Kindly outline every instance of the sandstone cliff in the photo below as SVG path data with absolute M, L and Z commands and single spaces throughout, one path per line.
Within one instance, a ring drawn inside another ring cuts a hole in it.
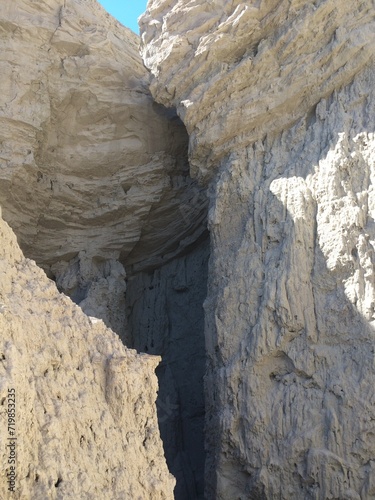
M 152 73 L 151 92 L 160 103 L 176 107 L 188 130 L 192 173 L 207 185 L 210 194 L 209 225 L 211 241 L 205 333 L 208 362 L 205 387 L 206 407 L 206 494 L 208 499 L 375 499 L 375 443 L 372 425 L 375 419 L 374 320 L 375 173 L 374 106 L 374 2 L 366 1 L 345 3 L 338 0 L 248 2 L 213 0 L 208 2 L 151 0 L 141 22 L 144 61 Z
M 7 388 L 17 390 L 18 488 L 14 498 L 171 498 L 175 481 L 167 471 L 158 430 L 159 426 L 168 467 L 177 480 L 174 496 L 179 500 L 202 499 L 204 484 L 207 499 L 375 499 L 374 384 L 375 259 L 374 20 L 373 2 L 275 0 L 250 2 L 219 0 L 151 0 L 141 21 L 143 58 L 152 75 L 144 67 L 138 52 L 139 39 L 105 13 L 95 0 L 18 0 L 4 4 L 0 14 L 0 61 L 2 88 L 0 99 L 0 203 L 26 257 L 33 258 L 40 267 L 24 258 L 8 226 L 1 221 L 0 287 L 2 442 L 6 437 Z M 0 497 L 6 498 L 6 447 L 1 447 Z M 149 354 L 160 355 L 158 400 L 154 372 L 159 360 Z M 117 332 L 126 345 L 146 354 L 135 354 L 97 318 Z

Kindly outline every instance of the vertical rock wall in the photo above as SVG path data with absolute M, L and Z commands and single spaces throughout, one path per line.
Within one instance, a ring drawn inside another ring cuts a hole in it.
M 375 232 L 374 157 L 374 14 L 372 1 L 347 4 L 337 1 L 300 2 L 296 1 L 248 2 L 214 0 L 204 3 L 175 1 L 171 3 L 150 1 L 143 22 L 144 59 L 153 74 L 152 90 L 157 100 L 176 106 L 189 132 L 192 170 L 210 189 L 209 224 L 211 243 L 205 330 L 208 362 L 205 388 L 206 406 L 206 493 L 208 499 L 373 499 L 375 442 L 373 437 L 375 368 L 374 297 Z
M 209 250 L 207 238 L 186 255 L 176 259 L 156 270 L 138 273 L 129 277 L 127 292 L 128 329 L 131 336 L 131 345 L 139 351 L 162 355 L 162 361 L 157 370 L 159 385 L 157 404 L 160 431 L 163 441 L 166 459 L 170 470 L 176 478 L 175 498 L 181 500 L 203 499 L 205 454 L 204 449 L 204 425 L 205 417 L 203 379 L 205 371 L 205 352 L 203 303 L 206 297 L 207 285 L 207 269 Z
M 210 498 L 234 498 L 242 495 L 246 498 L 371 498 L 375 493 L 372 485 L 374 446 L 372 423 L 375 417 L 374 396 L 375 371 L 374 296 L 375 290 L 374 271 L 374 146 L 373 118 L 375 112 L 372 80 L 374 73 L 369 67 L 347 87 L 320 102 L 308 117 L 300 120 L 288 131 L 235 152 L 220 172 L 212 200 L 210 227 L 214 245 L 206 313 L 206 330 L 209 360 L 206 393 L 207 408 L 208 490 Z

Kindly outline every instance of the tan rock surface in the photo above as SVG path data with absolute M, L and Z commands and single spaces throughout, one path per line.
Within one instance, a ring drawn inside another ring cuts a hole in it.
M 146 498 L 171 497 L 174 481 L 166 472 L 155 422 L 155 379 L 151 373 L 157 362 L 129 354 L 96 318 L 102 318 L 127 344 L 165 357 L 158 372 L 162 386 L 159 392 L 158 408 L 167 408 L 167 418 L 160 417 L 168 463 L 180 481 L 178 491 L 203 491 L 203 435 L 204 413 L 203 392 L 204 350 L 202 301 L 205 295 L 208 249 L 190 257 L 191 248 L 206 237 L 207 199 L 202 188 L 190 178 L 187 157 L 188 135 L 176 113 L 155 103 L 148 89 L 149 76 L 138 53 L 139 38 L 108 16 L 95 0 L 56 0 L 42 1 L 18 0 L 0 9 L 0 62 L 2 89 L 0 100 L 0 202 L 6 220 L 11 224 L 26 256 L 34 258 L 63 291 L 90 317 L 91 323 L 66 299 L 54 314 L 53 324 L 61 325 L 62 347 L 47 338 L 38 321 L 46 322 L 47 333 L 56 326 L 48 326 L 35 283 L 36 297 L 26 308 L 26 321 L 20 325 L 14 320 L 9 328 L 17 329 L 17 345 L 22 343 L 22 330 L 38 314 L 36 348 L 64 358 L 50 363 L 58 368 L 46 370 L 52 401 L 44 393 L 43 378 L 37 388 L 50 407 L 56 407 L 52 433 L 41 419 L 41 430 L 32 420 L 34 431 L 19 458 L 31 472 L 20 470 L 21 494 L 26 498 Z M 20 355 L 14 363 L 14 374 L 29 378 L 31 386 L 37 374 Z M 82 393 L 82 416 L 73 414 L 74 406 L 64 385 L 68 379 L 71 393 Z M 53 456 L 64 434 L 70 435 L 72 468 L 63 444 L 60 457 Z M 136 310 L 127 326 L 125 298 Z M 138 375 L 120 359 L 125 358 L 138 367 Z M 21 414 L 34 407 L 20 399 Z M 133 390 L 141 395 L 133 408 L 126 398 L 133 400 Z M 65 323 L 74 311 L 73 325 L 67 333 Z M 146 449 L 138 460 L 139 435 Z M 54 444 L 43 455 L 49 432 Z M 92 389 L 93 378 L 101 383 L 101 391 Z M 188 289 L 173 286 L 174 282 L 188 283 Z M 21 351 L 35 357 L 30 345 Z M 107 348 L 106 335 L 116 344 Z M 14 332 L 4 331 L 4 343 Z M 47 367 L 50 359 L 37 354 Z M 105 340 L 89 334 L 98 330 Z M 151 382 L 142 397 L 148 374 Z M 22 288 L 25 278 L 14 276 Z M 37 446 L 30 456 L 30 440 Z M 149 343 L 150 331 L 158 340 Z M 129 292 L 125 281 L 134 280 Z M 188 369 L 194 367 L 194 376 L 188 376 Z M 161 281 L 152 293 L 152 283 Z M 95 357 L 97 342 L 100 356 Z M 60 379 L 59 370 L 68 378 Z M 188 295 L 195 307 L 185 300 Z M 171 318 L 169 303 L 173 302 Z
M 373 2 L 369 0 L 354 3 L 337 0 L 320 0 L 312 2 L 278 0 L 245 2 L 238 0 L 211 0 L 203 3 L 192 0 L 149 0 L 146 12 L 140 20 L 143 59 L 153 75 L 151 89 L 156 100 L 167 106 L 176 107 L 187 128 L 190 139 L 190 156 L 193 172 L 203 179 L 210 177 L 226 154 L 257 140 L 272 132 L 280 132 L 304 115 L 323 97 L 329 96 L 333 91 L 351 80 L 366 64 L 372 56 L 375 36 Z
M 186 131 L 177 117 L 153 101 L 148 89 L 149 76 L 139 55 L 139 37 L 117 22 L 94 0 L 55 0 L 32 2 L 28 0 L 17 0 L 2 6 L 0 17 L 0 64 L 2 87 L 0 102 L 1 160 L 0 175 L 0 203 L 3 208 L 3 215 L 15 231 L 25 253 L 46 269 L 59 260 L 70 261 L 84 251 L 87 258 L 118 259 L 129 266 L 147 260 L 147 265 L 158 265 L 163 257 L 173 256 L 190 243 L 189 237 L 201 228 L 204 211 L 195 210 L 187 224 L 180 206 L 190 206 L 191 200 L 203 207 L 206 201 L 188 174 Z
M 9 227 L 1 220 L 0 225 L 1 248 L 0 253 L 0 323 L 1 337 L 0 342 L 1 452 L 0 497 L 38 500 L 66 498 L 77 499 L 173 498 L 174 479 L 167 470 L 159 434 L 155 405 L 157 382 L 154 372 L 160 358 L 139 354 L 125 348 L 117 336 L 100 321 L 92 321 L 68 298 L 58 292 L 55 285 L 34 262 L 24 258 Z M 5 445 L 8 437 L 7 421 L 8 389 L 16 389 L 16 434 L 17 440 L 16 493 L 9 493 L 6 478 L 8 452 Z
M 289 1 L 234 2 L 215 0 L 209 2 L 151 1 L 142 22 L 143 58 L 153 74 L 152 92 L 158 101 L 177 107 L 190 135 L 190 152 L 194 174 L 209 183 L 211 248 L 208 296 L 206 302 L 206 342 L 208 361 L 206 380 L 206 494 L 208 499 L 375 499 L 374 476 L 375 441 L 372 429 L 375 418 L 374 320 L 375 180 L 374 93 L 374 13 L 372 1 L 346 3 L 332 0 L 311 2 Z
M 184 127 L 173 111 L 169 111 L 154 102 L 148 90 L 149 76 L 139 55 L 139 37 L 113 19 L 95 0 L 56 0 L 37 2 L 18 0 L 3 6 L 0 16 L 0 64 L 2 87 L 0 102 L 1 161 L 0 166 L 0 201 L 4 218 L 16 233 L 25 255 L 35 260 L 57 282 L 59 289 L 68 294 L 90 315 L 100 317 L 127 341 L 124 294 L 126 288 L 124 264 L 129 271 L 159 266 L 180 253 L 204 232 L 207 200 L 201 188 L 190 178 L 187 160 L 187 135 Z

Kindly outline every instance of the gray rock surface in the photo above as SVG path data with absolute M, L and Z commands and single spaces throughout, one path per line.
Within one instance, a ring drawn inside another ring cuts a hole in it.
M 121 335 L 122 340 L 129 346 L 125 308 L 126 280 L 126 271 L 120 262 L 114 259 L 107 259 L 91 258 L 87 256 L 85 251 L 81 251 L 78 256 L 68 262 L 64 261 L 58 261 L 49 268 L 55 279 L 58 289 L 64 291 L 88 316 L 102 319 L 105 324 Z
M 205 360 L 204 317 L 203 304 L 207 291 L 207 268 L 209 252 L 209 242 L 207 238 L 188 254 L 179 258 L 152 272 L 144 272 L 138 273 L 129 278 L 127 290 L 127 312 L 129 327 L 130 345 L 139 351 L 160 355 L 163 359 L 157 370 L 159 389 L 157 404 L 160 431 L 163 441 L 166 459 L 170 470 L 176 479 L 175 498 L 181 500 L 193 500 L 203 498 L 205 453 L 204 448 L 204 417 L 205 413 L 203 380 L 205 371 Z
M 345 3 L 333 0 L 306 1 L 234 2 L 215 0 L 208 2 L 151 0 L 141 23 L 144 61 L 153 73 L 152 91 L 157 101 L 177 107 L 190 135 L 190 156 L 194 174 L 210 186 L 209 224 L 211 243 L 205 332 L 208 361 L 205 390 L 206 404 L 206 494 L 208 499 L 375 499 L 374 479 L 375 442 L 373 432 L 375 416 L 374 319 L 375 176 L 374 103 L 374 2 Z

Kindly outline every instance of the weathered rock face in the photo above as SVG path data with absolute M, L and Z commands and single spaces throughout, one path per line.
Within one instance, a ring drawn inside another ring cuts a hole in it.
M 152 91 L 158 101 L 177 107 L 190 135 L 190 153 L 195 174 L 210 185 L 211 199 L 209 220 L 211 243 L 205 334 L 208 360 L 205 391 L 206 403 L 206 490 L 207 498 L 348 499 L 367 499 L 375 497 L 373 422 L 375 418 L 374 317 L 375 176 L 374 96 L 374 14 L 372 1 L 345 4 L 339 1 L 293 2 L 280 1 L 244 3 L 214 0 L 210 2 L 150 1 L 142 23 L 143 57 L 153 74 Z
M 207 179 L 216 171 L 219 163 L 228 153 L 263 138 L 267 134 L 281 132 L 310 111 L 322 97 L 327 97 L 336 89 L 348 82 L 364 67 L 372 55 L 375 35 L 373 28 L 374 15 L 372 2 L 368 0 L 355 5 L 334 0 L 321 0 L 309 2 L 277 0 L 248 2 L 221 0 L 202 2 L 179 0 L 151 0 L 140 23 L 143 45 L 143 58 L 153 75 L 151 90 L 158 102 L 176 107 L 187 128 L 190 138 L 190 158 L 193 170 L 198 177 Z
M 2 7 L 0 25 L 0 63 L 3 85 L 0 106 L 1 147 L 0 202 L 27 256 L 34 258 L 90 317 L 100 317 L 136 349 L 164 356 L 158 373 L 161 384 L 158 402 L 159 423 L 168 463 L 177 480 L 176 497 L 183 500 L 203 497 L 203 302 L 206 292 L 208 247 L 204 239 L 207 202 L 202 189 L 188 176 L 187 141 L 192 172 L 210 191 L 211 254 L 205 314 L 207 369 L 205 380 L 206 424 L 206 496 L 210 499 L 254 498 L 365 499 L 375 497 L 374 390 L 375 284 L 373 275 L 375 237 L 374 166 L 374 12 L 371 0 L 344 4 L 338 0 L 232 2 L 220 0 L 206 2 L 150 0 L 143 22 L 143 57 L 152 74 L 151 91 L 157 100 L 172 111 L 154 103 L 148 90 L 149 77 L 138 55 L 137 37 L 107 16 L 94 0 L 17 1 Z M 102 323 L 81 313 L 33 263 L 24 259 L 7 227 L 1 222 L 0 325 L 2 329 L 1 388 L 4 414 L 8 387 L 15 387 L 20 404 L 18 425 L 24 441 L 18 457 L 19 498 L 104 498 L 110 490 L 114 498 L 171 498 L 174 481 L 165 468 L 156 422 L 154 369 L 158 360 L 128 351 Z M 6 476 L 0 479 L 1 497 L 6 496 Z M 4 471 L 7 457 L 3 446 L 1 454 Z M 175 107 L 189 132 L 175 115 Z
M 157 383 L 154 371 L 159 361 L 157 357 L 138 354 L 125 348 L 117 336 L 100 321 L 90 320 L 69 298 L 59 293 L 55 285 L 35 263 L 24 258 L 9 227 L 0 219 L 0 326 L 1 453 L 0 498 L 46 499 L 69 498 L 103 499 L 110 493 L 111 498 L 173 498 L 174 479 L 168 472 L 159 435 L 155 403 Z M 8 389 L 15 390 L 17 453 L 15 493 L 9 493 L 6 474 L 9 470 L 7 440 L 9 436 L 7 425 Z
M 99 262 L 116 260 L 136 269 L 159 266 L 191 244 L 204 230 L 207 200 L 189 175 L 186 131 L 180 120 L 172 113 L 154 102 L 148 90 L 148 76 L 138 52 L 139 37 L 113 20 L 94 0 L 57 0 L 34 2 L 19 0 L 2 7 L 0 30 L 0 65 L 3 85 L 0 100 L 1 154 L 0 181 L 0 200 L 4 217 L 16 232 L 22 249 L 61 284 L 66 283 L 66 274 L 73 274 L 77 266 L 95 268 Z M 93 279 L 87 280 L 81 272 L 80 283 L 81 291 L 92 289 Z M 124 336 L 124 328 L 115 320 L 110 325 Z M 103 301 L 100 292 L 95 302 Z
M 272 498 L 292 498 L 298 494 L 306 498 L 371 498 L 371 458 L 374 452 L 371 427 L 374 414 L 373 386 L 375 381 L 373 316 L 374 292 L 373 162 L 374 136 L 370 131 L 373 109 L 372 70 L 367 70 L 355 78 L 353 83 L 319 104 L 313 117 L 300 120 L 289 131 L 239 152 L 219 177 L 210 221 L 215 243 L 212 265 L 217 282 L 211 282 L 209 299 L 206 305 L 208 346 L 213 354 L 218 347 L 220 352 L 210 361 L 207 385 L 208 410 L 215 424 L 207 434 L 211 449 L 209 468 L 217 472 L 217 496 L 224 498 L 240 491 Z M 240 215 L 233 215 L 230 209 L 235 203 Z M 233 480 L 233 469 L 239 471 L 241 479 Z M 351 109 L 354 101 L 362 101 L 356 110 Z

